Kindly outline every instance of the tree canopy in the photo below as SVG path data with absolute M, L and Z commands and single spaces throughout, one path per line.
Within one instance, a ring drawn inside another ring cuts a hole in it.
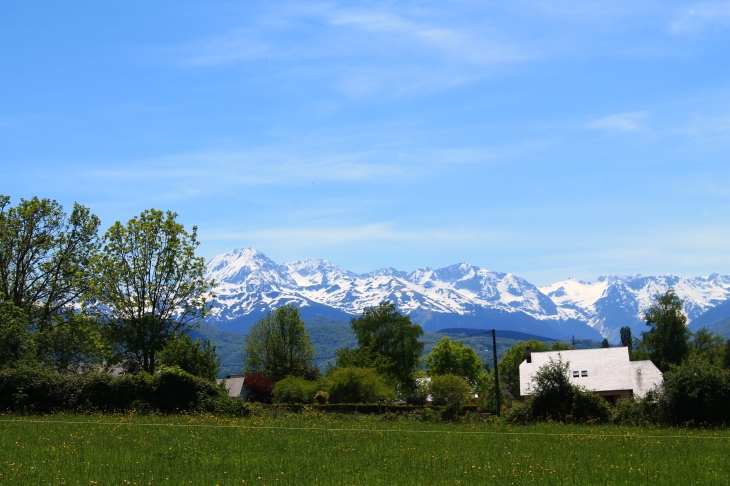
M 54 200 L 33 198 L 29 200 L 21 199 L 17 206 L 11 208 L 9 197 L 0 195 L 0 301 L 12 303 L 25 311 L 36 327 L 43 328 L 49 317 L 63 310 L 69 305 L 77 302 L 88 292 L 92 275 L 89 264 L 99 246 L 98 231 L 99 219 L 83 206 L 75 204 L 70 216 L 65 214 L 61 205 Z
M 480 381 L 485 378 L 485 371 L 483 368 L 481 360 L 473 349 L 462 342 L 451 339 L 447 337 L 443 337 L 440 342 L 436 345 L 426 359 L 426 363 L 429 374 L 433 376 L 450 374 L 462 377 L 471 385 L 473 389 L 477 387 Z
M 418 370 L 419 358 L 425 345 L 417 340 L 423 333 L 422 327 L 411 322 L 410 317 L 400 314 L 393 303 L 385 301 L 374 307 L 365 308 L 361 316 L 352 319 L 350 325 L 358 341 L 361 358 L 367 362 L 378 362 L 380 356 L 385 357 L 388 361 L 383 370 L 391 378 L 405 391 L 410 391 L 415 387 L 414 374 Z M 350 351 L 341 351 L 338 355 L 338 367 L 343 367 L 340 362 L 339 355 L 347 355 Z
M 642 333 L 643 345 L 648 349 L 651 360 L 662 371 L 670 370 L 670 365 L 679 365 L 688 356 L 690 348 L 689 343 L 691 332 L 686 326 L 687 318 L 683 310 L 683 302 L 676 294 L 670 287 L 664 294 L 657 294 L 654 298 L 654 304 L 642 314 L 650 330 Z
M 519 366 L 525 359 L 525 351 L 528 346 L 532 352 L 538 352 L 551 350 L 546 344 L 537 340 L 532 339 L 526 342 L 521 340 L 507 350 L 498 363 L 500 380 L 503 384 L 513 395 L 518 396 L 520 391 L 519 370 Z
M 150 209 L 131 219 L 125 226 L 118 221 L 104 234 L 103 249 L 93 265 L 96 276 L 92 290 L 96 305 L 91 307 L 92 311 L 108 323 L 121 360 L 127 369 L 154 373 L 158 354 L 170 340 L 192 329 L 196 324 L 196 320 L 207 315 L 206 300 L 214 283 L 204 280 L 205 263 L 203 258 L 194 256 L 197 245 L 197 226 L 189 234 L 176 219 L 178 214 Z
M 314 360 L 314 349 L 299 312 L 298 308 L 292 305 L 286 305 L 279 308 L 263 317 L 256 322 L 246 336 L 243 347 L 244 363 L 244 372 L 248 374 L 256 372 L 264 373 L 274 381 L 278 381 L 289 375 L 298 376 L 304 376 L 310 373 Z

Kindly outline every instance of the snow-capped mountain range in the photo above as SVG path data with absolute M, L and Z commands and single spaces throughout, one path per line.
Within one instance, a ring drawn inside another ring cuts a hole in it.
M 267 311 L 289 303 L 297 305 L 305 319 L 321 316 L 345 321 L 384 300 L 393 301 L 401 312 L 407 313 L 427 331 L 450 327 L 492 328 L 513 330 L 562 339 L 577 337 L 599 339 L 603 336 L 617 343 L 619 327 L 630 325 L 637 337 L 646 327 L 641 319 L 641 312 L 650 306 L 653 295 L 672 287 L 685 302 L 685 309 L 691 321 L 730 298 L 730 276 L 686 277 L 605 276 L 593 282 L 571 279 L 539 288 L 516 275 L 488 270 L 464 263 L 439 269 L 423 268 L 407 273 L 389 267 L 365 274 L 356 274 L 324 260 L 306 260 L 279 265 L 254 248 L 242 248 L 217 256 L 207 264 L 207 277 L 217 283 L 209 322 L 223 329 L 244 332 Z

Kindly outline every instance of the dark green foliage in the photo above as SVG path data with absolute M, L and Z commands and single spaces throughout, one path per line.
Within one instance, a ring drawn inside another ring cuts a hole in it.
M 276 403 L 282 403 L 297 404 L 295 403 L 306 404 L 313 403 L 315 395 L 320 388 L 317 382 L 308 381 L 300 377 L 290 376 L 278 382 L 277 382 L 274 388 L 274 395 Z
M 663 387 L 658 401 L 660 417 L 663 422 L 679 425 L 693 423 L 697 425 L 706 424 L 726 424 L 730 422 L 730 372 L 701 358 L 692 358 L 682 365 L 673 367 L 671 371 L 665 374 Z
M 243 354 L 245 359 L 244 372 L 249 373 L 257 372 L 267 374 L 273 381 L 279 381 L 290 375 L 297 376 L 304 376 L 313 372 L 314 351 L 309 336 L 301 319 L 298 307 L 287 305 L 279 308 L 263 317 L 256 322 L 246 336 L 243 348 Z
M 728 339 L 725 344 L 724 356 L 723 361 L 723 365 L 724 369 L 729 370 L 730 370 L 730 339 Z
M 552 360 L 537 371 L 533 378 L 531 405 L 534 417 L 538 419 L 550 419 L 560 421 L 565 421 L 567 417 L 572 411 L 572 403 L 574 387 L 570 382 L 568 372 L 569 362 L 563 363 L 560 357 L 557 362 Z
M 724 354 L 725 341 L 722 336 L 709 331 L 705 328 L 700 328 L 694 335 L 690 344 L 690 351 L 691 355 L 703 358 L 711 363 L 722 365 Z
M 574 387 L 573 391 L 571 413 L 571 419 L 576 422 L 583 423 L 605 423 L 610 421 L 612 417 L 612 410 L 610 404 L 603 398 L 591 391 L 578 387 Z
M 390 362 L 385 372 L 395 380 L 401 389 L 406 392 L 412 390 L 415 386 L 413 377 L 418 368 L 420 355 L 424 345 L 418 340 L 423 334 L 422 328 L 418 325 L 412 323 L 409 317 L 399 313 L 392 302 L 383 302 L 376 307 L 370 307 L 365 309 L 360 317 L 351 319 L 351 327 L 358 341 L 359 346 L 363 353 L 367 353 L 368 359 L 377 361 L 377 355 L 384 356 Z
M 43 365 L 63 374 L 76 373 L 100 369 L 111 357 L 111 351 L 104 328 L 97 320 L 82 313 L 77 313 L 72 309 L 49 318 L 47 324 L 33 334 L 38 350 L 38 359 Z
M 663 372 L 669 370 L 671 365 L 678 365 L 689 355 L 689 340 L 691 332 L 686 326 L 687 318 L 683 311 L 683 302 L 676 294 L 673 289 L 668 289 L 665 294 L 654 296 L 655 303 L 643 315 L 647 325 L 651 329 L 647 332 L 642 333 L 642 345 L 646 347 L 654 364 Z
M 628 348 L 630 354 L 632 350 L 632 343 L 633 339 L 632 335 L 631 328 L 627 326 L 621 327 L 620 332 L 621 345 Z
M 185 335 L 179 338 L 171 340 L 159 354 L 159 360 L 160 364 L 170 367 L 178 367 L 190 374 L 214 382 L 220 370 L 220 362 L 216 351 L 216 347 L 211 345 L 209 339 L 202 342 L 198 337 L 194 342 L 189 335 Z
M 27 413 L 48 413 L 58 411 L 97 411 L 108 412 L 130 410 L 143 401 L 153 410 L 168 413 L 180 411 L 213 411 L 222 405 L 225 409 L 227 397 L 224 389 L 210 382 L 199 379 L 180 370 L 164 369 L 154 375 L 143 374 L 117 377 L 104 373 L 90 373 L 79 375 L 64 375 L 37 369 L 24 368 L 0 371 L 0 410 Z
M 614 409 L 613 422 L 621 425 L 646 426 L 658 423 L 659 419 L 658 414 L 658 404 L 656 398 L 657 391 L 651 391 L 644 397 L 639 399 L 634 397 L 620 400 L 616 405 Z
M 551 343 L 550 348 L 551 351 L 573 350 L 577 348 L 574 346 L 566 343 L 566 342 L 559 341 L 555 341 Z
M 500 383 L 511 392 L 515 396 L 519 395 L 520 391 L 519 372 L 519 366 L 525 359 L 525 351 L 528 346 L 532 352 L 548 351 L 549 347 L 543 342 L 532 339 L 528 342 L 520 341 L 516 343 L 503 355 L 502 359 L 498 361 Z
M 604 338 L 601 344 L 601 348 L 609 348 L 610 346 L 608 341 L 607 338 Z
M 430 354 L 426 357 L 426 364 L 428 371 L 431 376 L 445 375 L 449 374 L 459 376 L 466 380 L 471 385 L 472 389 L 476 389 L 481 381 L 485 379 L 485 372 L 482 365 L 482 362 L 472 348 L 459 341 L 444 337 L 434 348 Z
M 393 400 L 396 396 L 393 390 L 387 386 L 385 380 L 372 369 L 362 368 L 342 368 L 333 370 L 329 373 L 326 379 L 330 403 L 336 404 L 339 403 L 377 403 L 383 400 Z
M 445 374 L 432 377 L 429 386 L 430 393 L 434 404 L 445 407 L 442 413 L 442 419 L 450 421 L 456 420 L 461 413 L 462 407 L 467 404 L 473 388 L 462 377 L 451 374 Z
M 28 365 L 36 360 L 35 345 L 32 334 L 30 332 L 31 324 L 26 313 L 20 308 L 11 302 L 0 302 L 0 369 Z

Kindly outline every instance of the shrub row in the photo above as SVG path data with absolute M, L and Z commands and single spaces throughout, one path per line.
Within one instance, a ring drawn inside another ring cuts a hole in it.
M 157 411 L 167 413 L 190 411 L 212 411 L 246 414 L 243 406 L 228 398 L 224 388 L 212 382 L 203 380 L 176 368 L 166 368 L 153 375 L 143 373 L 138 375 L 113 376 L 107 373 L 91 373 L 75 375 L 64 375 L 36 369 L 9 369 L 0 371 L 0 410 L 10 412 L 33 413 L 48 413 L 61 411 L 90 412 L 94 411 L 105 412 L 136 410 L 143 412 Z
M 393 414 L 403 414 L 421 410 L 428 410 L 441 411 L 446 408 L 442 406 L 408 405 L 385 404 L 289 404 L 272 406 L 274 408 L 294 412 L 299 412 L 307 408 L 324 412 L 341 413 L 382 414 L 390 413 Z M 475 413 L 478 411 L 475 405 L 462 406 L 462 412 L 470 412 Z

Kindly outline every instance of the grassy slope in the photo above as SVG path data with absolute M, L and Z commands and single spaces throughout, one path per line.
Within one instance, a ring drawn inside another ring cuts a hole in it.
M 234 419 L 194 417 L 66 416 L 32 417 L 0 417 L 0 484 L 163 484 L 354 485 L 536 484 L 730 484 L 730 461 L 725 457 L 730 443 L 729 431 L 556 425 L 512 426 L 482 422 L 470 424 L 421 423 L 403 420 L 388 421 L 368 416 L 351 417 L 289 415 Z
M 323 318 L 318 318 L 306 321 L 306 327 L 312 340 L 317 358 L 315 363 L 324 371 L 328 366 L 328 362 L 334 363 L 335 358 L 334 353 L 336 349 L 355 346 L 356 340 L 349 327 L 350 323 Z M 242 365 L 241 351 L 245 335 L 221 331 L 209 324 L 201 324 L 201 328 L 194 332 L 194 337 L 201 337 L 205 339 L 210 339 L 212 344 L 216 345 L 217 351 L 221 357 L 222 368 L 221 377 L 233 373 L 240 373 Z M 483 361 L 492 360 L 492 340 L 491 335 L 483 334 L 471 335 L 476 333 L 480 330 L 469 330 L 462 334 L 447 334 L 452 338 L 463 340 L 468 345 L 472 347 Z M 425 357 L 433 348 L 446 334 L 438 333 L 424 333 L 422 339 Z M 497 346 L 497 352 L 499 358 L 518 340 L 501 338 L 498 331 Z M 597 347 L 601 344 L 595 341 L 576 339 L 576 347 L 579 349 Z

